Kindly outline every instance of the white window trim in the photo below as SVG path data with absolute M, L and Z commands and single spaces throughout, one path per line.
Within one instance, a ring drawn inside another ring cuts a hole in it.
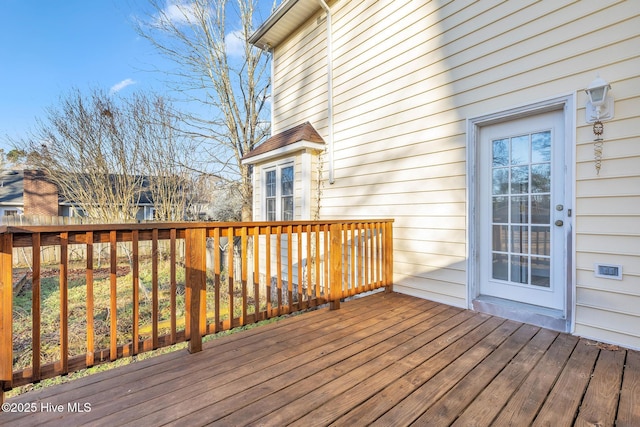
M 288 167 L 293 167 L 293 219 L 296 219 L 296 212 L 299 211 L 300 207 L 296 207 L 296 174 L 295 157 L 280 159 L 279 161 L 267 164 L 261 167 L 261 190 L 262 194 L 261 201 L 261 215 L 263 220 L 267 221 L 267 173 L 276 170 L 276 193 L 275 197 L 276 201 L 276 221 L 282 220 L 282 199 L 281 170 Z

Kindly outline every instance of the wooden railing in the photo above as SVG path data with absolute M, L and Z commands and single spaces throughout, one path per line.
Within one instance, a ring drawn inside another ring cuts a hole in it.
M 390 290 L 392 285 L 392 220 L 254 223 L 172 223 L 7 227 L 0 228 L 0 376 L 2 400 L 5 390 L 187 340 L 190 352 L 202 350 L 202 336 L 328 303 L 335 310 L 346 297 L 384 287 Z M 42 262 L 44 250 L 58 250 L 57 264 L 52 266 Z

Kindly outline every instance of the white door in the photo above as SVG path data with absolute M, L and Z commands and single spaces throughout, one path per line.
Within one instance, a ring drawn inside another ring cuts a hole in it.
M 565 208 L 565 139 L 563 111 L 554 111 L 482 127 L 480 131 L 479 163 L 478 167 L 479 189 L 477 200 L 479 204 L 478 239 L 480 294 L 558 310 L 564 310 L 566 294 L 566 240 L 564 230 L 567 212 Z

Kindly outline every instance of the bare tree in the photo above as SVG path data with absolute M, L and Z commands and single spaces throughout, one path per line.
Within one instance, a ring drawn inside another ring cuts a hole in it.
M 161 97 L 135 94 L 129 99 L 117 99 L 95 88 L 88 97 L 76 89 L 62 99 L 59 106 L 49 108 L 45 119 L 39 121 L 30 138 L 20 143 L 22 150 L 28 153 L 28 162 L 31 166 L 44 171 L 57 186 L 61 197 L 81 210 L 90 219 L 103 222 L 128 222 L 135 221 L 144 192 L 150 192 L 154 206 L 164 220 L 182 219 L 187 208 L 189 187 L 189 175 L 175 166 L 174 159 L 187 163 L 189 150 L 184 141 L 174 138 L 175 115 Z
M 239 187 L 242 200 L 242 220 L 250 220 L 252 207 L 252 186 L 249 166 L 241 165 L 241 158 L 267 136 L 268 128 L 264 119 L 266 102 L 270 85 L 267 74 L 267 58 L 263 51 L 250 45 L 248 40 L 253 31 L 253 19 L 257 0 L 192 0 L 181 2 L 147 0 L 152 8 L 145 21 L 138 21 L 135 26 L 139 34 L 150 42 L 161 54 L 175 63 L 177 67 L 167 72 L 172 76 L 173 86 L 185 101 L 198 103 L 208 116 L 191 114 L 184 117 L 193 133 L 204 139 L 210 163 L 218 165 L 217 175 L 234 178 L 240 181 Z M 234 31 L 228 32 L 228 23 L 237 21 L 239 27 Z M 232 47 L 241 48 L 238 57 Z
M 111 98 L 101 91 L 95 90 L 88 96 L 84 96 L 75 88 L 68 96 L 61 98 L 59 106 L 47 108 L 46 118 L 37 121 L 36 129 L 28 140 L 22 142 L 22 149 L 28 152 L 28 162 L 31 166 L 44 171 L 58 187 L 61 196 L 64 200 L 75 204 L 90 218 L 103 222 L 133 221 L 136 216 L 142 182 L 141 176 L 132 172 L 139 163 L 138 152 L 129 145 L 126 136 L 131 127 Z
M 192 203 L 198 198 L 195 182 L 196 176 L 189 166 L 192 162 L 195 151 L 194 142 L 188 138 L 180 131 L 177 115 L 169 104 L 161 97 L 151 97 L 141 94 L 136 94 L 128 101 L 127 110 L 131 116 L 131 120 L 139 126 L 139 134 L 136 141 L 138 146 L 141 160 L 140 170 L 145 176 L 147 187 L 153 201 L 155 209 L 155 220 L 164 221 L 181 221 L 187 219 Z

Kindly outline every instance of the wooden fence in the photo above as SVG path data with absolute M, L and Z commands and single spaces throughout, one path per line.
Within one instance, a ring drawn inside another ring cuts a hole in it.
M 327 303 L 338 309 L 342 298 L 384 287 L 390 290 L 392 285 L 392 220 L 358 221 L 267 222 L 247 223 L 170 223 L 5 227 L 0 228 L 0 378 L 3 393 L 8 389 L 187 340 L 190 352 L 202 350 L 202 336 Z M 30 307 L 21 309 L 30 319 L 30 342 L 15 351 L 14 318 L 19 316 L 13 284 L 16 279 L 16 250 L 28 249 L 31 281 L 30 286 L 20 292 L 21 304 L 27 299 Z M 103 282 L 98 277 L 95 248 L 100 245 L 109 247 Z M 54 247 L 60 256 L 55 266 L 47 266 L 40 255 L 43 247 Z M 55 330 L 44 330 L 52 326 L 42 323 L 42 315 L 57 309 Z M 94 295 L 103 284 L 108 296 L 106 307 L 97 307 L 98 300 Z M 55 294 L 52 307 L 43 307 L 44 295 L 44 289 Z M 43 356 L 44 348 L 56 347 L 54 361 Z M 70 303 L 70 293 L 80 292 L 82 304 Z M 70 253 L 82 254 L 83 260 L 70 259 Z M 82 349 L 70 349 L 70 344 L 76 348 L 79 335 Z M 105 333 L 105 341 L 98 338 L 100 333 Z M 141 250 L 147 244 L 151 251 Z

